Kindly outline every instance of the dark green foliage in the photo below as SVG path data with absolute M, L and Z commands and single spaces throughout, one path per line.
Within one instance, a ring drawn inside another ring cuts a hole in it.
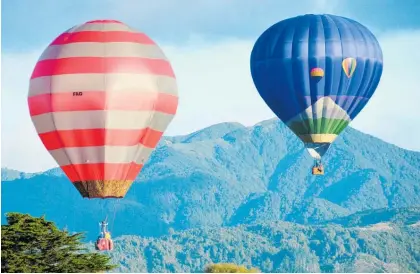
M 1 270 L 8 273 L 21 272 L 29 273 L 36 272 L 42 272 L 46 273 L 53 272 L 63 273 L 86 272 L 97 272 L 115 269 L 116 265 L 110 265 L 110 258 L 106 255 L 95 253 L 86 253 L 86 250 L 81 242 L 84 234 L 80 233 L 69 235 L 67 231 L 63 231 L 57 228 L 53 222 L 47 221 L 44 217 L 34 218 L 28 214 L 12 213 L 7 213 L 7 219 L 8 225 L 1 225 Z
M 218 264 L 214 264 L 207 266 L 204 272 L 207 273 L 256 273 L 260 272 L 257 269 L 253 268 L 249 269 L 244 266 L 241 266 L 229 263 L 220 263 Z
M 120 264 L 117 272 L 202 272 L 209 265 L 228 262 L 244 266 L 248 268 L 255 267 L 264 272 L 296 272 L 300 273 L 321 272 L 420 272 L 420 212 L 413 208 L 399 209 L 397 214 L 391 209 L 358 214 L 367 219 L 371 215 L 377 222 L 361 223 L 356 225 L 352 222 L 341 219 L 344 224 L 353 223 L 351 227 L 332 222 L 318 225 L 302 225 L 278 221 L 232 227 L 193 229 L 158 238 L 145 238 L 134 236 L 119 237 L 115 242 L 116 248 L 112 255 L 113 261 Z M 347 218 L 350 220 L 356 218 L 356 214 Z M 389 215 L 394 216 L 390 222 Z

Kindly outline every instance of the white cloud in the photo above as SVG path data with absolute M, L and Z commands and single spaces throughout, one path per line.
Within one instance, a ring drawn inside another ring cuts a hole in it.
M 180 103 L 177 115 L 166 133 L 171 135 L 187 133 L 219 122 L 236 121 L 247 125 L 251 125 L 274 116 L 255 90 L 249 71 L 249 55 L 253 45 L 252 41 L 228 40 L 214 43 L 193 38 L 183 46 L 162 45 L 163 49 L 172 62 L 179 83 Z M 417 67 L 420 62 L 420 56 L 417 47 L 420 43 L 420 31 L 387 34 L 379 38 L 384 52 L 385 67 L 380 86 L 369 104 L 352 123 L 354 127 L 402 147 L 420 151 L 420 126 L 420 118 L 418 114 L 418 86 Z M 28 80 L 33 67 L 41 51 L 24 54 L 2 54 L 2 165 L 24 171 L 40 171 L 57 165 L 44 148 L 33 128 L 27 108 L 27 100 Z
M 2 82 L 1 88 L 2 92 L 1 109 L 1 126 L 2 130 L 1 143 L 2 150 L 1 153 L 1 161 L 3 166 L 25 171 L 39 171 L 56 166 L 55 162 L 45 149 L 39 139 L 31 121 L 27 105 L 27 96 L 29 80 L 33 67 L 42 51 L 34 51 L 34 52 L 23 54 L 2 54 L 2 68 L 1 72 Z
M 274 117 L 272 113 L 266 106 L 254 88 L 249 67 L 249 57 L 252 47 L 252 43 L 248 41 L 229 40 L 222 42 L 207 45 L 199 42 L 192 42 L 187 46 L 182 48 L 172 47 L 163 47 L 174 68 L 178 80 L 180 97 L 179 112 L 168 130 L 168 134 L 179 134 L 196 130 L 208 125 L 228 121 L 238 121 L 247 125 L 251 125 L 265 119 Z

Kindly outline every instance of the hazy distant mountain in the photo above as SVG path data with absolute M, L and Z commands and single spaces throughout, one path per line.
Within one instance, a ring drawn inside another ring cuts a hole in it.
M 245 127 L 237 123 L 218 124 L 186 136 L 167 137 L 163 139 L 125 199 L 118 202 L 82 199 L 59 169 L 53 169 L 44 173 L 27 174 L 2 168 L 2 212 L 14 211 L 27 212 L 36 216 L 44 214 L 50 219 L 75 231 L 88 231 L 90 240 L 97 235 L 97 221 L 109 211 L 110 226 L 115 235 L 163 236 L 172 231 L 196 228 L 244 225 L 250 225 L 262 222 L 290 221 L 302 224 L 314 224 L 362 211 L 383 208 L 396 208 L 420 205 L 420 153 L 402 149 L 350 128 L 345 131 L 332 147 L 325 158 L 326 174 L 322 177 L 315 177 L 310 174 L 312 160 L 301 143 L 284 124 L 276 120 L 268 120 L 251 127 Z M 117 209 L 114 222 L 113 207 Z

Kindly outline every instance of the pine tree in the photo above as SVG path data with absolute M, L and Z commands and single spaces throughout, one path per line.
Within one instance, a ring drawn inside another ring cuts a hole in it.
M 49 221 L 45 220 L 44 216 L 39 218 L 32 217 L 28 214 L 14 213 L 7 213 L 7 225 L 1 225 L 1 271 L 10 273 L 15 272 L 23 272 L 27 273 L 36 272 L 42 272 L 46 273 L 53 272 L 63 273 L 86 272 L 97 272 L 106 271 L 114 269 L 117 265 L 111 265 L 109 256 L 97 253 L 88 253 L 81 241 L 84 237 L 84 233 L 78 233 L 71 235 L 66 231 L 58 229 L 54 223 Z

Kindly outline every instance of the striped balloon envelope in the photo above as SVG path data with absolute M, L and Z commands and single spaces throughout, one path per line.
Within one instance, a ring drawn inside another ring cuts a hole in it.
M 36 64 L 30 79 L 28 102 L 31 118 L 43 144 L 84 198 L 123 198 L 154 149 L 176 113 L 178 104 L 178 94 L 175 76 L 170 63 L 160 48 L 145 34 L 134 30 L 121 22 L 113 20 L 94 20 L 74 27 L 59 35 L 45 50 Z

